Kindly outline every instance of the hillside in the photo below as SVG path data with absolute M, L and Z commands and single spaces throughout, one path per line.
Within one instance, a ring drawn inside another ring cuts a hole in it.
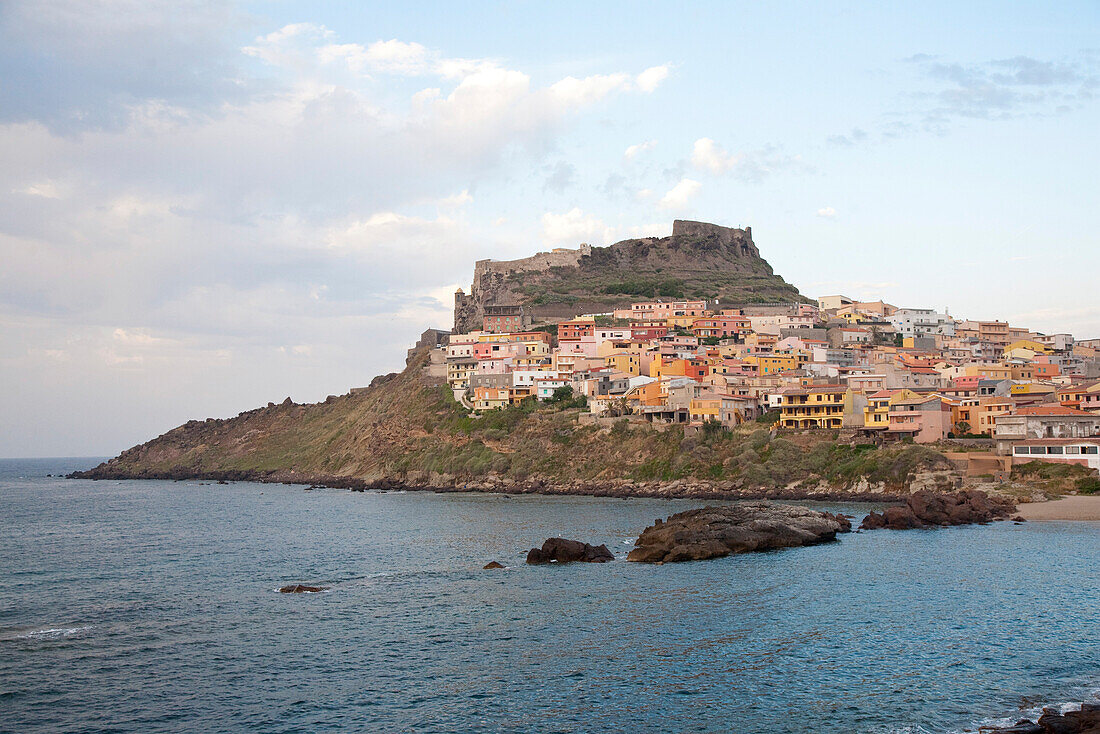
M 514 261 L 477 261 L 470 293 L 456 296 L 455 327 L 459 332 L 480 328 L 485 305 L 522 305 L 535 322 L 572 317 L 581 313 L 601 312 L 624 306 L 639 298 L 706 299 L 728 304 L 791 302 L 805 301 L 796 288 L 774 273 L 753 242 L 751 228 L 735 229 L 706 223 L 676 220 L 671 237 L 624 240 L 606 247 L 581 246 L 578 250 L 557 250 Z
M 943 456 L 920 445 L 877 449 L 836 444 L 830 432 L 778 438 L 756 424 L 686 439 L 681 430 L 660 431 L 622 419 L 606 426 L 577 425 L 580 409 L 569 404 L 537 405 L 532 402 L 472 418 L 455 402 L 445 384 L 426 375 L 427 353 L 416 352 L 402 373 L 379 378 L 368 388 L 315 404 L 276 403 L 224 420 L 191 421 L 78 476 L 89 478 L 192 478 L 311 482 L 344 487 L 405 486 L 445 490 L 471 489 L 669 496 L 867 496 L 873 492 L 896 491 L 919 474 L 949 469 Z M 927 475 L 937 481 L 946 481 L 943 475 Z

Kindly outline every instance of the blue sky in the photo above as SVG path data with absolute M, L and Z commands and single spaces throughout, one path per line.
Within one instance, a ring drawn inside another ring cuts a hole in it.
M 298 3 L 18 2 L 0 4 L 0 353 L 0 456 L 112 454 L 194 417 L 225 416 L 288 396 L 313 402 L 401 367 L 405 349 L 426 326 L 449 326 L 452 290 L 469 284 L 473 260 L 669 232 L 674 217 L 752 226 L 756 242 L 775 270 L 810 296 L 836 292 L 908 306 L 948 308 L 958 317 L 1005 319 L 1037 330 L 1100 337 L 1100 309 L 1088 274 L 1097 271 L 1100 60 L 1100 7 L 1093 3 L 847 4 L 773 3 Z

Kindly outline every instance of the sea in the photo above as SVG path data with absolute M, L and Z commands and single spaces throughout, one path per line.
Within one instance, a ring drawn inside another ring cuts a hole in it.
M 98 458 L 0 461 L 0 732 L 968 732 L 1100 697 L 1100 523 L 1003 523 L 946 529 L 852 533 L 831 544 L 661 567 L 624 561 L 635 537 L 656 519 L 703 504 L 697 501 L 417 492 L 354 492 L 285 485 L 191 481 L 87 481 L 62 478 Z M 605 564 L 525 566 L 525 551 L 556 535 L 609 546 L 618 560 Z M 294 582 L 329 587 L 323 593 L 280 595 L 277 588 Z M 818 506 L 862 517 L 874 505 L 829 503 Z M 507 568 L 483 570 L 494 559 Z

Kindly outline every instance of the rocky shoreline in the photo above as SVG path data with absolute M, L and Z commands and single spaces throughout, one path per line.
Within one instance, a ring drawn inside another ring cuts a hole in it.
M 283 470 L 264 472 L 245 470 L 194 471 L 182 468 L 163 471 L 144 470 L 133 472 L 103 464 L 90 470 L 71 473 L 68 478 L 100 480 L 142 480 L 246 482 L 303 485 L 319 488 L 345 489 L 360 492 L 371 490 L 396 491 L 423 491 L 440 493 L 475 492 L 504 494 L 572 495 L 623 498 L 661 498 L 666 499 L 836 501 L 895 503 L 902 502 L 912 492 L 930 488 L 939 491 L 950 491 L 955 488 L 944 476 L 928 476 L 906 487 L 891 487 L 861 482 L 852 487 L 838 487 L 822 483 L 811 484 L 799 483 L 780 488 L 749 487 L 739 480 L 712 481 L 696 479 L 682 479 L 665 481 L 595 480 L 571 480 L 559 481 L 547 478 L 514 479 L 510 477 L 490 477 L 474 481 L 465 481 L 440 475 L 410 479 L 389 478 L 368 479 Z

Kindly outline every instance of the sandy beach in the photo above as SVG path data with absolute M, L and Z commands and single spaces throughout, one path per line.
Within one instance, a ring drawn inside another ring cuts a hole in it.
M 1030 521 L 1087 521 L 1100 522 L 1100 496 L 1069 496 L 1061 499 L 1044 502 L 1018 504 L 1018 514 Z

